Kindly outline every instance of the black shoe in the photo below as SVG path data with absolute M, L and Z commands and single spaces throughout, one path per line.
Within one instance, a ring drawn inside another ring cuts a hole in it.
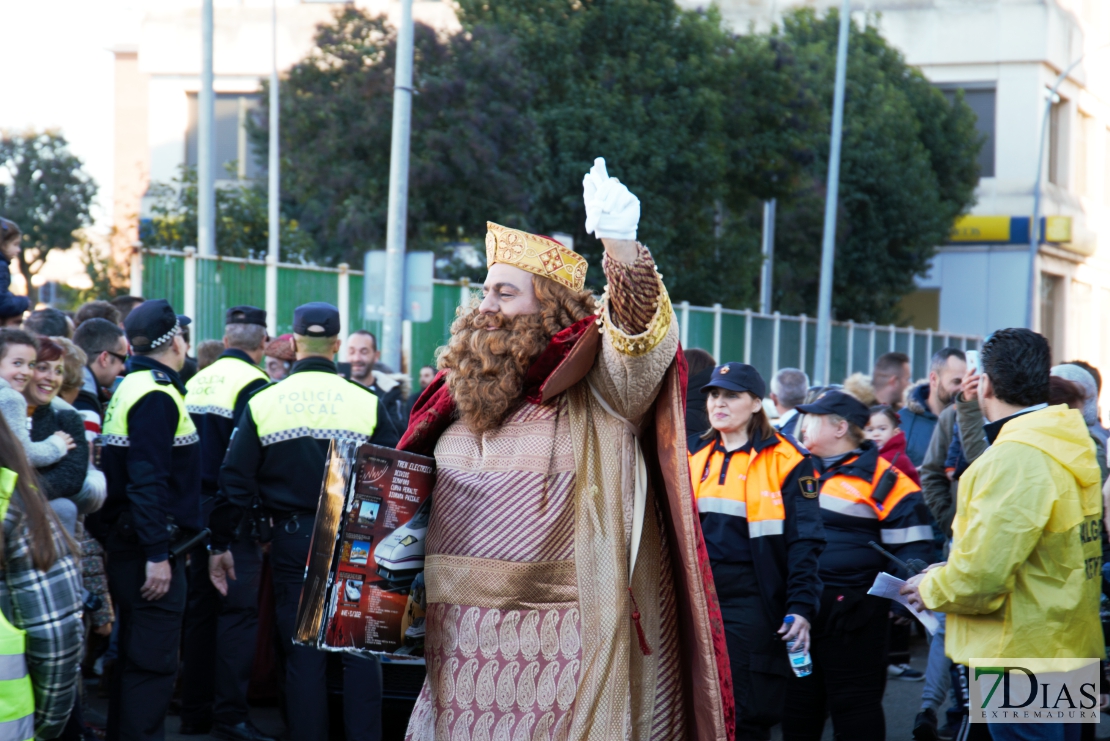
M 916 715 L 913 731 L 913 739 L 916 741 L 938 741 L 938 723 L 936 714 L 934 710 L 930 708 L 926 708 Z
M 237 724 L 213 723 L 210 733 L 215 738 L 225 741 L 279 741 L 275 738 L 267 735 L 254 726 L 249 720 Z
M 180 735 L 205 735 L 209 733 L 212 727 L 211 721 L 199 721 L 182 719 L 179 731 Z

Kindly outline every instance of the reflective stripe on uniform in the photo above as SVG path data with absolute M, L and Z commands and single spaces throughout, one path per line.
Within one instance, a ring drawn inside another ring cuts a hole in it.
M 926 525 L 918 525 L 904 528 L 899 528 L 883 529 L 881 532 L 881 541 L 886 544 L 901 544 L 924 540 L 933 540 L 933 532 L 931 527 Z
M 34 713 L 12 720 L 0 722 L 0 741 L 31 741 L 34 737 Z
M 737 500 L 712 497 L 703 497 L 697 499 L 698 512 L 703 513 L 710 513 L 723 514 L 741 517 L 747 517 L 747 511 L 746 502 Z
M 300 427 L 264 435 L 259 438 L 261 445 L 265 446 L 284 441 L 304 437 L 310 437 L 323 440 L 338 439 L 350 439 L 362 443 L 368 442 L 371 436 L 347 430 L 333 429 L 314 429 L 306 427 Z
M 749 529 L 749 536 L 753 538 L 771 535 L 782 535 L 784 531 L 784 520 L 764 520 L 762 521 L 751 521 L 748 523 Z
M 199 435 L 195 432 L 179 435 L 174 437 L 173 446 L 177 447 L 190 445 L 199 442 Z M 102 438 L 106 445 L 122 447 L 129 447 L 129 436 L 125 435 L 103 435 Z
M 233 409 L 211 404 L 207 405 L 191 405 L 187 404 L 186 408 L 189 413 L 195 415 L 201 415 L 210 414 L 230 419 L 235 415 Z
M 821 493 L 819 499 L 821 508 L 844 515 L 861 518 L 870 519 L 879 519 L 878 515 L 870 505 L 860 502 L 851 502 L 829 494 Z
M 0 681 L 19 679 L 27 675 L 27 668 L 25 655 L 21 653 L 17 654 L 0 654 Z

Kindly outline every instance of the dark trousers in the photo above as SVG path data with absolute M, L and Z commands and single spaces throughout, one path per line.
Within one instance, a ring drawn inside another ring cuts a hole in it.
M 762 741 L 770 738 L 770 728 L 782 720 L 788 677 L 792 674 L 784 644 L 776 633 L 782 622 L 780 617 L 777 621 L 770 616 L 760 594 L 756 571 L 751 563 L 735 564 L 713 563 L 712 568 L 723 619 L 732 677 L 736 712 L 736 741 Z
M 887 643 L 889 600 L 849 593 L 842 589 L 825 586 L 820 611 L 812 631 L 810 652 L 814 671 L 807 677 L 790 677 L 788 684 L 786 706 L 782 729 L 784 741 L 820 741 L 826 720 L 831 713 L 835 739 L 847 741 L 885 741 L 885 720 L 882 704 L 887 675 Z
M 271 549 L 272 573 L 278 629 L 286 665 L 285 691 L 290 738 L 300 741 L 328 741 L 328 721 L 326 669 L 328 653 L 293 644 L 297 609 L 304 580 L 314 519 L 310 516 L 275 524 Z M 343 695 L 344 721 L 347 741 L 379 741 L 381 737 L 381 669 L 376 659 L 348 654 L 343 654 Z
M 177 671 L 183 618 L 186 606 L 187 588 L 184 562 L 179 560 L 173 568 L 170 589 L 161 599 L 153 601 L 144 600 L 139 592 L 146 579 L 146 558 L 138 548 L 113 549 L 109 538 L 107 573 L 111 596 L 115 602 L 119 619 L 119 657 L 110 692 L 107 738 L 111 741 L 160 741 L 165 738 L 164 722 L 172 696 Z
M 228 596 L 222 597 L 211 583 L 208 574 L 208 559 L 205 551 L 199 548 L 193 552 L 188 568 L 189 596 L 184 630 L 182 678 L 182 721 L 197 724 L 213 722 L 235 725 L 249 720 L 247 693 L 254 656 L 258 619 L 258 597 L 262 559 L 260 546 L 253 542 L 235 541 L 230 548 L 235 566 L 236 580 L 228 579 Z

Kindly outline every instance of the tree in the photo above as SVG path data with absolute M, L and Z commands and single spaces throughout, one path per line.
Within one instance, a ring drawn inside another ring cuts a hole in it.
M 216 253 L 225 256 L 264 259 L 268 251 L 269 230 L 267 193 L 259 183 L 244 183 L 216 189 Z M 152 219 L 141 225 L 140 238 L 147 245 L 161 248 L 178 249 L 197 245 L 197 175 L 195 167 L 183 167 L 170 183 L 152 183 L 148 193 L 153 202 L 151 207 Z M 314 256 L 316 247 L 311 238 L 294 219 L 280 217 L 281 259 L 287 262 L 302 262 Z
M 515 57 L 516 42 L 486 30 L 442 39 L 431 29 L 417 23 L 408 212 L 409 248 L 427 248 L 468 237 L 482 239 L 487 218 L 520 223 L 532 209 L 532 191 L 526 180 L 540 160 L 532 139 L 532 124 L 521 108 L 533 94 L 534 83 Z M 362 251 L 384 247 L 389 181 L 395 35 L 382 18 L 373 18 L 350 5 L 337 12 L 334 23 L 318 28 L 315 52 L 292 68 L 281 83 L 282 193 L 318 246 L 313 256 L 323 263 L 360 262 Z M 263 111 L 251 139 L 261 151 L 267 146 L 268 113 Z
M 29 131 L 23 134 L 0 134 L 0 166 L 6 173 L 6 177 L 0 178 L 0 214 L 18 224 L 23 233 L 19 263 L 22 274 L 27 278 L 28 295 L 33 306 L 37 301 L 38 292 L 30 278 L 40 270 L 51 250 L 69 248 L 74 244 L 76 231 L 91 224 L 90 208 L 97 191 L 96 183 L 82 170 L 82 161 L 70 152 L 65 137 L 56 131 Z
M 954 220 L 974 204 L 978 173 L 976 160 L 982 141 L 975 131 L 975 116 L 959 95 L 951 104 L 868 23 L 862 29 L 852 22 L 849 46 L 833 298 L 835 317 L 882 323 L 899 322 L 898 301 L 914 289 L 913 278 L 925 273 L 938 245 L 946 241 Z M 795 51 L 806 85 L 822 101 L 812 125 L 815 159 L 807 169 L 808 180 L 780 203 L 776 241 L 775 306 L 784 313 L 816 312 L 827 161 L 839 17 L 834 9 L 821 19 L 811 9 L 788 13 L 778 37 Z
M 704 12 L 682 10 L 671 0 L 461 0 L 461 21 L 469 31 L 489 25 L 517 39 L 529 52 L 522 62 L 538 79 L 537 93 L 527 110 L 535 118 L 544 158 L 531 178 L 537 203 L 528 226 L 541 231 L 571 231 L 577 246 L 596 266 L 602 252 L 598 242 L 585 234 L 580 181 L 596 156 L 605 155 L 611 173 L 630 185 L 643 204 L 639 237 L 650 246 L 673 298 L 704 302 L 709 298 L 737 307 L 753 301 L 759 265 L 759 235 L 748 214 L 757 199 L 790 192 L 804 162 L 811 158 L 805 126 L 812 103 L 795 82 L 791 51 L 775 39 L 757 35 L 737 36 L 727 31 L 715 6 Z M 603 278 L 595 268 L 593 280 Z

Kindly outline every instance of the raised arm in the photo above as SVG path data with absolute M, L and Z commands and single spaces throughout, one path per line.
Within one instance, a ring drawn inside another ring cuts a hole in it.
M 678 348 L 677 324 L 664 285 L 648 249 L 635 240 L 641 208 L 638 199 L 617 179 L 608 176 L 603 159 L 599 158 L 583 181 L 587 218 L 586 228 L 602 240 L 606 252 L 603 263 L 607 284 L 602 303 L 601 321 L 603 337 L 601 357 L 590 379 L 618 414 L 635 421 L 648 409 Z

